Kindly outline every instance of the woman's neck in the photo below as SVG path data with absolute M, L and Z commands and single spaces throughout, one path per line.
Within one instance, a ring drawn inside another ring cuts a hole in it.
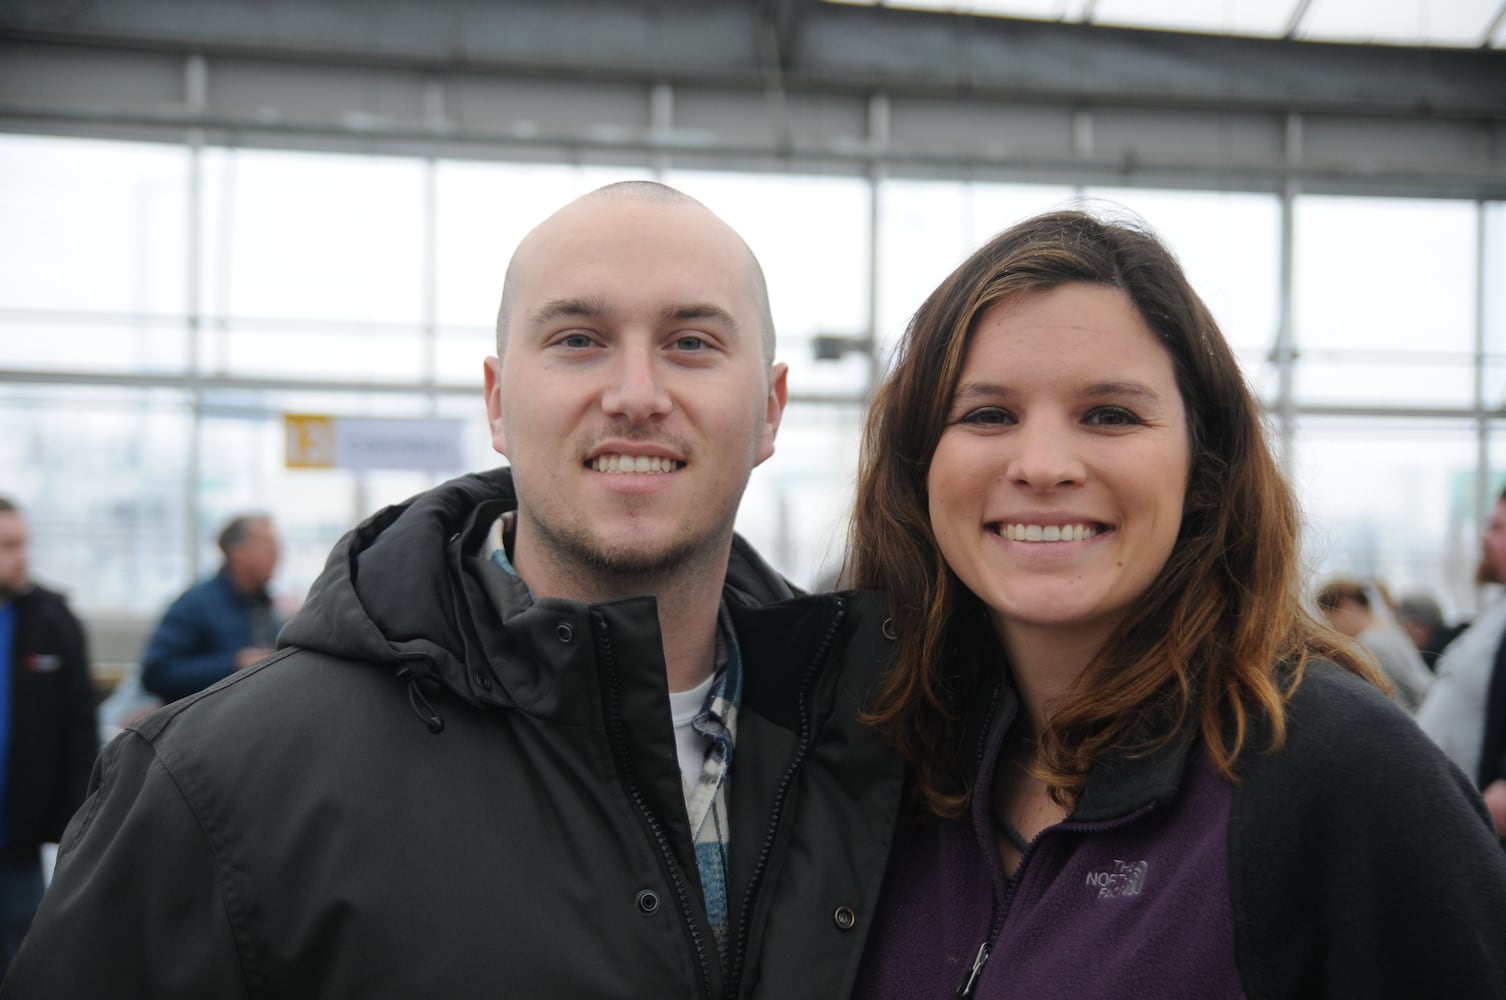
M 1017 622 L 1003 622 L 996 618 L 993 626 L 1007 655 L 1014 683 L 1025 711 L 1029 734 L 1034 738 L 1044 731 L 1052 711 L 1101 649 L 1108 635 L 1108 629 L 1087 627 L 1077 629 L 1023 625 Z

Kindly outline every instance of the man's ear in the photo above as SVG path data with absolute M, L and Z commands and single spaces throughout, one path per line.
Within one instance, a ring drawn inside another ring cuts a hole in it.
M 506 429 L 502 415 L 501 398 L 501 360 L 495 356 L 488 356 L 484 363 L 484 385 L 486 409 L 494 450 L 507 457 Z
M 787 382 L 788 366 L 783 362 L 770 365 L 765 421 L 758 449 L 755 465 L 760 464 L 774 453 L 774 443 L 787 401 Z

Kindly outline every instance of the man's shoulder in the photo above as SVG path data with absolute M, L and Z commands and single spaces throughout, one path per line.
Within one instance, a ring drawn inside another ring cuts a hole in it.
M 63 593 L 32 582 L 25 592 L 16 599 L 15 604 L 19 616 L 40 620 L 50 619 L 76 623 L 76 619 Z
M 259 665 L 236 672 L 216 684 L 158 710 L 131 728 L 163 754 L 244 753 L 253 747 L 284 745 L 305 750 L 311 747 L 303 738 L 316 738 L 320 730 L 352 712 L 370 711 L 373 703 L 402 701 L 398 683 L 389 672 L 365 663 L 291 647 L 281 651 Z

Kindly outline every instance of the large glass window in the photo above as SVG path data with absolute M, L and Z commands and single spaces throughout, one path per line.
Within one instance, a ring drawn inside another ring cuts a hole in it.
M 1297 398 L 1303 402 L 1330 404 L 1465 406 L 1472 404 L 1475 331 L 1477 213 L 1474 203 L 1362 198 L 1304 197 L 1296 203 L 1294 231 L 1295 261 L 1294 322 L 1299 361 L 1296 373 Z
M 496 467 L 481 395 L 481 359 L 494 351 L 493 322 L 506 265 L 520 237 L 557 206 L 608 181 L 655 176 L 649 169 L 336 155 L 0 135 L 0 415 L 3 485 L 33 516 L 38 575 L 69 590 L 87 619 L 120 614 L 148 622 L 180 588 L 218 563 L 212 535 L 230 513 L 261 508 L 277 517 L 288 547 L 275 587 L 290 604 L 299 601 L 337 538 L 361 518 L 458 472 Z M 663 178 L 704 201 L 744 235 L 764 265 L 793 395 L 772 459 L 755 470 L 736 525 L 777 568 L 804 586 L 825 583 L 841 561 L 870 367 L 861 342 L 872 324 L 884 360 L 917 307 L 950 270 L 989 236 L 1028 215 L 1064 205 L 1114 203 L 1140 216 L 1169 241 L 1278 421 L 1295 413 L 1290 464 L 1306 517 L 1304 552 L 1312 578 L 1342 572 L 1378 577 L 1394 591 L 1428 588 L 1456 614 L 1473 612 L 1481 498 L 1492 499 L 1506 473 L 1506 430 L 1490 410 L 1506 399 L 1506 205 L 1465 202 L 1299 196 L 1293 206 L 1295 399 L 1283 402 L 1271 352 L 1281 314 L 1281 210 L 1274 195 L 919 180 L 667 169 Z M 291 469 L 284 463 L 284 413 L 460 420 L 464 460 L 452 468 L 371 471 Z M 834 360 L 816 360 L 835 340 L 849 352 Z M 1483 378 L 1485 411 L 1474 412 L 1476 377 Z
M 186 363 L 187 271 L 189 258 L 189 154 L 185 148 L 161 145 L 0 135 L 0 275 L 0 344 L 5 345 L 0 367 L 146 373 L 183 370 Z
M 421 333 L 426 272 L 422 162 L 405 159 L 213 149 L 204 154 L 205 241 L 202 264 L 205 322 L 201 340 L 202 371 L 240 376 L 395 381 L 421 381 L 426 371 Z

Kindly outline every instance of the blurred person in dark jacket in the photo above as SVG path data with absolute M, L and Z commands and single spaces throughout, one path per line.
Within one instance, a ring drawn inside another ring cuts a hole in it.
M 185 697 L 271 655 L 281 623 L 267 589 L 278 564 L 280 549 L 272 519 L 262 514 L 243 514 L 230 519 L 217 539 L 225 560 L 217 573 L 189 588 L 172 603 L 150 639 L 142 658 L 141 681 L 143 689 L 169 702 Z
M 62 596 L 29 580 L 28 554 L 29 530 L 24 516 L 11 499 L 0 498 L 0 807 L 0 970 L 1 979 L 25 936 L 44 890 L 40 845 L 59 841 L 70 816 L 82 801 L 98 748 L 94 694 L 82 629 Z

